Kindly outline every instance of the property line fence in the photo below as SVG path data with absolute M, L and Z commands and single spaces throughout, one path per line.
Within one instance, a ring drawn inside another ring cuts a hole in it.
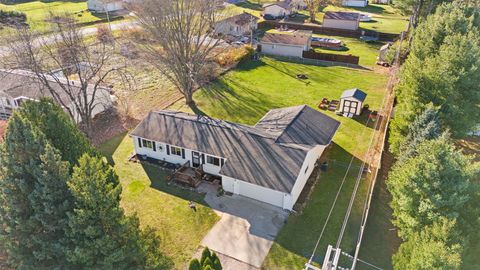
M 351 64 L 358 65 L 359 63 L 359 56 L 349 55 L 334 54 L 317 52 L 310 50 L 312 51 L 303 51 L 302 55 L 304 59 L 305 58 L 333 62 L 338 62 Z
M 340 66 L 359 69 L 363 69 L 368 70 L 368 69 L 359 65 L 355 64 L 345 63 L 332 61 L 316 59 L 304 58 L 289 56 L 283 56 L 260 53 L 261 55 L 270 57 L 271 58 L 281 61 L 297 63 L 303 64 L 307 64 L 321 66 Z

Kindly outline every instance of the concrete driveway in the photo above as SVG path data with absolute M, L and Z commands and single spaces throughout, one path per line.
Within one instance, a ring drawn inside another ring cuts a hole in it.
M 273 243 L 273 241 L 286 220 L 288 213 L 280 208 L 237 195 L 216 197 L 216 186 L 206 183 L 202 183 L 198 190 L 206 193 L 205 201 L 222 217 L 208 233 L 202 241 L 201 245 L 208 247 L 216 252 L 246 264 L 245 270 L 251 266 L 258 268 L 261 266 Z

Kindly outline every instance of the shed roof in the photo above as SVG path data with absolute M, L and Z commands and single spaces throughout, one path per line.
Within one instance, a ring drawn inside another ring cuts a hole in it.
M 304 46 L 308 44 L 309 36 L 304 34 L 286 34 L 270 33 L 266 33 L 262 39 L 261 38 L 261 43 L 265 43 L 282 44 L 300 46 Z
M 329 11 L 324 14 L 324 19 L 343 20 L 348 20 L 355 21 L 359 20 L 360 16 L 360 13 L 354 12 L 342 12 L 338 11 L 338 12 Z
M 327 145 L 337 130 L 339 122 L 304 105 L 300 106 L 272 110 L 253 127 L 207 117 L 172 111 L 165 111 L 150 112 L 146 118 L 131 132 L 131 136 L 136 136 L 214 155 L 226 158 L 226 162 L 222 168 L 220 174 L 261 186 L 280 191 L 290 193 L 293 187 L 307 153 L 312 148 L 318 145 Z M 311 126 L 303 126 L 304 122 L 310 122 Z
M 345 98 L 352 97 L 358 100 L 363 102 L 366 98 L 367 94 L 361 90 L 357 88 L 352 89 L 346 90 L 342 93 L 341 98 Z

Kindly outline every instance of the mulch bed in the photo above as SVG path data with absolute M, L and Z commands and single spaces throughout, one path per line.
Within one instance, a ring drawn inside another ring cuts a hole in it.
M 99 145 L 120 134 L 124 133 L 128 131 L 134 127 L 140 122 L 138 119 L 127 117 L 120 115 L 116 109 L 113 108 L 105 112 L 96 116 L 94 120 L 93 126 L 94 134 L 92 139 L 91 137 L 91 142 L 95 145 Z

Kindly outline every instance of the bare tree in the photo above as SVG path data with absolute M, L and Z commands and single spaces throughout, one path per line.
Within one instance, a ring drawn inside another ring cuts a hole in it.
M 193 99 L 193 92 L 200 80 L 200 73 L 205 64 L 212 55 L 215 48 L 219 47 L 221 41 L 215 38 L 215 25 L 222 16 L 217 8 L 219 1 L 205 0 L 144 0 L 131 7 L 137 15 L 140 24 L 152 40 L 142 46 L 146 59 L 153 65 L 184 95 L 187 105 L 192 107 L 196 105 Z
M 315 23 L 316 23 L 316 15 L 320 8 L 323 8 L 329 5 L 340 5 L 340 0 L 304 0 L 305 3 L 309 12 L 310 20 L 310 22 Z
M 56 16 L 52 15 L 51 19 L 54 29 L 54 35 L 42 36 L 35 32 L 26 28 L 18 28 L 13 38 L 9 43 L 10 56 L 8 66 L 15 69 L 25 69 L 30 71 L 43 87 L 43 91 L 47 91 L 53 98 L 59 104 L 69 113 L 72 118 L 80 121 L 82 127 L 88 136 L 92 136 L 92 118 L 98 106 L 104 106 L 107 79 L 112 76 L 122 76 L 125 69 L 126 62 L 119 63 L 115 66 L 111 63 L 114 52 L 110 44 L 102 42 L 91 43 L 87 41 L 85 36 L 74 19 L 68 15 Z

